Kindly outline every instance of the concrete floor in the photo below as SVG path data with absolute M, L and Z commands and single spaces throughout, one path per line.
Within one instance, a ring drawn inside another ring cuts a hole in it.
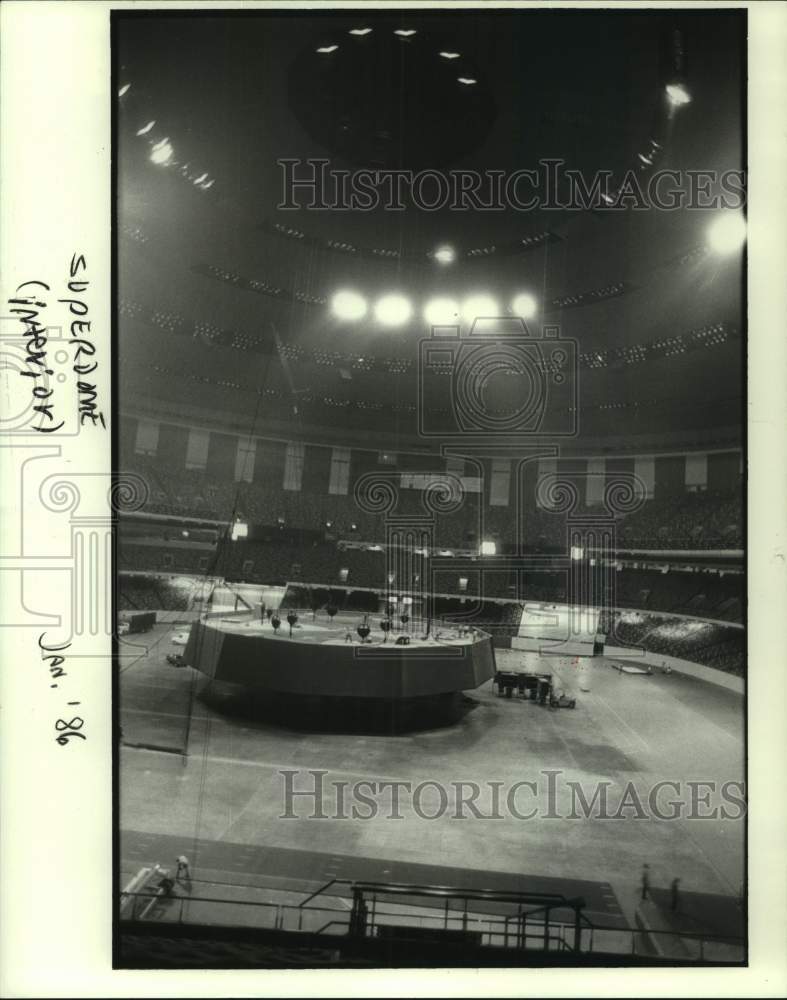
M 684 891 L 736 895 L 743 880 L 743 820 L 629 818 L 517 819 L 452 818 L 453 808 L 434 821 L 419 818 L 405 797 L 401 819 L 283 819 L 283 780 L 278 772 L 285 769 L 327 769 L 326 781 L 390 780 L 502 782 L 504 789 L 518 781 L 546 782 L 542 771 L 559 770 L 556 812 L 570 812 L 568 781 L 579 782 L 589 799 L 596 782 L 608 780 L 613 812 L 626 784 L 631 781 L 646 809 L 648 791 L 657 781 L 742 781 L 744 767 L 743 700 L 733 693 L 680 675 L 624 676 L 602 657 L 592 660 L 590 692 L 579 692 L 574 659 L 497 651 L 499 669 L 547 669 L 558 676 L 560 685 L 577 697 L 576 710 L 551 710 L 525 700 L 500 698 L 490 682 L 466 694 L 468 710 L 454 726 L 402 735 L 358 735 L 293 731 L 210 708 L 200 696 L 206 678 L 165 664 L 166 653 L 183 651 L 169 642 L 176 629 L 158 625 L 150 634 L 126 637 L 120 677 L 120 716 L 124 744 L 120 750 L 120 863 L 126 872 L 146 861 L 173 862 L 164 854 L 186 852 L 198 872 L 202 856 L 211 871 L 254 870 L 298 884 L 318 884 L 338 875 L 369 878 L 354 871 L 363 861 L 376 877 L 408 879 L 409 866 L 434 866 L 475 873 L 503 872 L 575 888 L 578 880 L 599 884 L 595 911 L 633 918 L 642 863 L 649 862 L 653 886 L 666 886 L 677 875 Z M 660 801 L 689 800 L 689 790 L 668 789 Z M 535 802 L 526 795 L 516 802 L 527 812 Z M 433 810 L 437 799 L 424 795 L 423 810 Z M 489 792 L 478 799 L 481 810 L 489 811 Z M 326 798 L 325 812 L 334 812 L 335 797 Z M 221 863 L 209 854 L 223 844 Z M 305 773 L 295 781 L 300 788 L 311 780 Z

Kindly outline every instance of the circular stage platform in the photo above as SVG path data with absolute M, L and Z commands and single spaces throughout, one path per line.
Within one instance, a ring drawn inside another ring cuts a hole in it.
M 322 622 L 301 619 L 291 632 L 284 616 L 277 633 L 269 623 L 243 614 L 201 619 L 193 624 L 183 656 L 186 663 L 213 680 L 290 696 L 393 701 L 448 695 L 477 687 L 495 675 L 495 663 L 491 637 L 480 630 L 465 631 L 442 627 L 423 639 L 422 625 L 408 632 L 393 631 L 385 643 L 377 620 L 372 621 L 371 641 L 361 642 L 356 630 L 363 616 L 347 616 Z M 410 642 L 404 646 L 395 641 L 405 635 Z

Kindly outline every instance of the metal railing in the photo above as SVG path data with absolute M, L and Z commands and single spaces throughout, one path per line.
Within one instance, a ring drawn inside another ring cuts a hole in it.
M 394 933 L 400 940 L 434 938 L 463 937 L 475 946 L 530 951 L 556 951 L 600 955 L 669 957 L 682 961 L 737 963 L 745 958 L 745 942 L 738 936 L 598 925 L 582 912 L 583 901 L 555 895 L 506 893 L 489 890 L 459 890 L 440 886 L 365 883 L 333 878 L 297 902 L 234 899 L 207 895 L 177 895 L 146 886 L 139 891 L 124 891 L 121 895 L 121 918 L 130 921 L 216 925 L 372 938 Z M 350 890 L 335 897 L 336 905 L 329 905 L 325 894 L 340 885 Z

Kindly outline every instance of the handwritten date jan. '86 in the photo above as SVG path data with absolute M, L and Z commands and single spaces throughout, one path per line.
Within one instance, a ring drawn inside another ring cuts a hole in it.
M 38 645 L 41 652 L 41 658 L 47 664 L 50 680 L 50 688 L 58 689 L 60 680 L 69 676 L 64 667 L 66 660 L 65 651 L 71 646 L 70 642 L 60 645 L 51 645 L 45 642 L 46 633 L 41 633 L 38 639 Z M 75 738 L 86 740 L 86 735 L 81 731 L 84 726 L 84 718 L 74 714 L 70 719 L 58 718 L 54 726 L 56 732 L 55 741 L 60 746 L 68 745 L 70 740 Z M 71 708 L 80 705 L 80 701 L 68 701 L 67 706 Z M 69 714 L 66 710 L 65 715 Z

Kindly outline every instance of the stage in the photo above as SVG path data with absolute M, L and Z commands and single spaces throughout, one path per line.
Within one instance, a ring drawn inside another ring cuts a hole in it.
M 409 623 L 409 632 L 400 625 L 385 638 L 380 626 L 381 616 L 370 616 L 368 641 L 362 642 L 356 630 L 363 621 L 363 614 L 316 620 L 309 615 L 301 617 L 291 633 L 283 611 L 280 628 L 275 631 L 269 621 L 241 614 L 206 617 L 193 624 L 183 656 L 186 663 L 214 681 L 241 686 L 251 690 L 301 698 L 338 699 L 390 702 L 446 696 L 478 687 L 495 674 L 495 661 L 491 637 L 479 629 L 469 631 L 442 626 L 425 637 L 423 622 Z M 399 638 L 407 638 L 407 644 L 397 644 Z

